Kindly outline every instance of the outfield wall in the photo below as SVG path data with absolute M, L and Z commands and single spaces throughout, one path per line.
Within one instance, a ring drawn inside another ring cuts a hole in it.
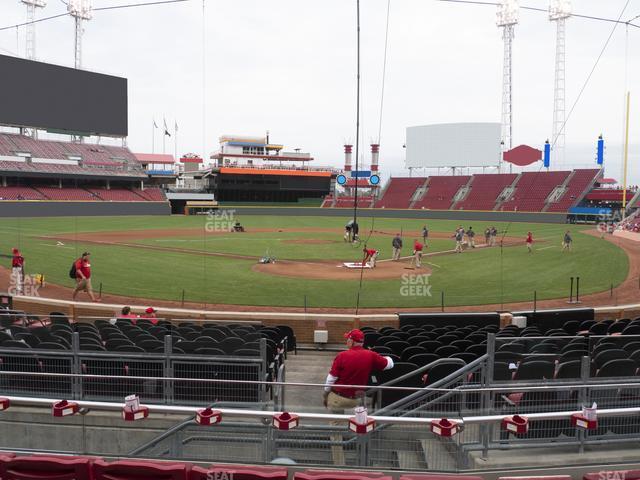
M 94 202 L 38 201 L 0 201 L 0 217 L 29 217 L 92 216 L 157 215 L 169 215 L 171 211 L 169 202 L 120 202 L 98 201 Z
M 362 209 L 358 208 L 358 216 L 362 218 L 395 218 L 418 219 L 434 219 L 462 221 L 511 222 L 542 223 L 565 224 L 567 219 L 567 213 L 479 211 L 451 210 L 425 210 L 403 209 Z M 342 217 L 346 219 L 353 217 L 353 210 L 348 208 L 339 208 L 276 207 L 244 206 L 226 205 L 222 208 L 230 210 L 236 210 L 237 215 L 269 215 Z

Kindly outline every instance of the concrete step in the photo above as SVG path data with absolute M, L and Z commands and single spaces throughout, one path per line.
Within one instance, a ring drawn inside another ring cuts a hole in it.
M 398 465 L 401 470 L 424 470 L 428 468 L 428 466 L 424 460 L 424 456 L 415 451 L 409 450 L 404 451 L 397 451 Z

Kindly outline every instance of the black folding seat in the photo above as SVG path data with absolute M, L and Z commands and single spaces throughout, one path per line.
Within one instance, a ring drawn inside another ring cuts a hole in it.
M 439 337 L 438 340 L 439 341 L 444 345 L 449 345 L 454 341 L 458 340 L 458 337 L 454 335 L 448 334 L 446 334 Z
M 586 350 L 568 350 L 570 351 L 563 352 L 560 356 L 558 361 L 561 363 L 573 360 L 578 360 L 585 356 L 589 355 Z
M 53 342 L 40 342 L 36 347 L 37 349 L 42 350 L 66 350 L 65 346 L 59 343 Z
M 31 347 L 25 342 L 24 342 L 17 340 L 5 340 L 0 344 L 4 348 L 25 349 L 30 349 Z
M 382 355 L 387 355 L 393 353 L 391 349 L 385 346 L 375 346 L 370 349 Z
M 478 357 L 483 355 L 486 354 L 487 349 L 486 344 L 475 344 L 465 349 L 465 352 L 475 354 L 473 355 L 479 356 Z
M 389 335 L 395 337 L 400 340 L 405 341 L 412 336 L 407 332 L 400 331 L 398 332 L 393 332 Z
M 407 363 L 411 363 L 416 365 L 420 367 L 427 365 L 435 361 L 440 359 L 440 357 L 433 353 L 423 353 L 414 355 L 408 359 Z
M 432 367 L 425 372 L 425 385 L 431 385 L 447 377 L 463 367 L 459 362 L 452 362 L 448 362 L 440 363 Z
M 626 351 L 619 349 L 609 349 L 598 352 L 598 354 L 593 357 L 593 363 L 595 368 L 599 370 L 603 368 L 606 363 L 613 360 L 624 359 L 628 359 L 629 355 Z
M 455 347 L 459 349 L 461 352 L 466 350 L 470 346 L 474 345 L 474 342 L 465 339 L 463 340 L 457 340 L 451 343 L 450 345 Z
M 376 381 L 376 385 L 383 385 L 399 378 L 403 376 L 408 375 L 406 379 L 402 381 L 393 383 L 393 386 L 402 387 L 422 388 L 421 374 L 410 375 L 418 369 L 417 365 L 405 362 L 399 362 L 395 364 L 393 369 L 380 372 L 375 372 L 372 376 Z M 383 390 L 380 394 L 381 402 L 382 407 L 394 403 L 411 394 L 413 392 L 398 390 Z
M 589 330 L 593 325 L 597 323 L 595 320 L 586 320 L 579 323 L 578 332 L 583 331 L 589 331 Z M 566 322 L 565 325 L 566 327 Z
M 408 342 L 400 340 L 396 340 L 398 341 L 389 342 L 384 345 L 386 346 L 392 350 L 392 352 L 400 356 L 405 349 L 411 346 Z
M 433 353 L 439 348 L 443 346 L 444 345 L 440 342 L 435 340 L 429 340 L 431 341 L 422 342 L 417 346 L 424 348 L 429 353 Z
M 639 323 L 634 325 L 630 325 L 625 327 L 622 331 L 622 335 L 640 335 L 640 327 Z
M 494 364 L 494 381 L 507 381 L 512 379 L 512 372 L 509 368 L 509 363 L 505 362 L 500 362 L 496 361 Z
M 106 351 L 105 347 L 96 343 L 90 342 L 92 343 L 82 343 L 79 345 L 80 349 L 80 351 Z
M 176 347 L 177 348 L 179 349 L 183 352 L 187 354 L 193 354 L 198 347 L 199 349 L 199 347 L 196 342 L 192 341 L 184 340 L 185 341 L 180 341 L 175 344 L 174 345 L 174 352 Z
M 607 324 L 600 322 L 599 323 L 595 323 L 589 327 L 589 333 L 592 335 L 606 335 L 609 328 Z
M 466 352 L 462 352 L 460 353 L 456 353 L 450 356 L 449 358 L 455 358 L 462 359 L 465 363 L 469 364 L 477 359 L 477 356 L 471 353 Z
M 203 347 L 199 348 L 197 348 L 194 353 L 199 355 L 216 356 L 224 356 L 226 355 L 225 351 L 219 348 Z M 259 352 L 258 355 L 259 357 Z
M 502 351 L 506 351 L 518 353 L 525 353 L 526 348 L 523 342 L 510 342 L 508 343 L 504 343 L 500 345 L 497 349 L 498 352 Z
M 427 353 L 427 351 L 421 347 L 413 346 L 411 346 L 406 348 L 401 352 L 400 356 L 402 361 L 404 362 L 408 362 L 408 360 L 411 356 L 423 353 Z
M 382 337 L 380 333 L 374 332 L 365 332 L 364 337 L 364 347 L 367 348 L 376 345 L 377 340 Z
M 581 378 L 581 360 L 569 360 L 571 361 L 559 362 L 557 370 L 555 377 L 557 379 L 577 379 Z
M 125 346 L 134 346 L 133 342 L 127 339 L 110 339 L 105 342 L 105 348 L 110 351 L 115 351 L 118 347 Z
M 399 331 L 393 327 L 383 327 L 379 329 L 379 331 L 382 335 L 386 335 L 388 334 L 387 332 L 391 333 L 397 331 Z
M 612 323 L 608 325 L 607 333 L 610 335 L 617 333 L 621 333 L 626 327 L 627 325 L 624 323 L 616 322 Z
M 34 335 L 30 333 L 19 333 L 14 336 L 15 340 L 23 341 L 23 342 L 27 343 L 30 347 L 35 348 L 40 342 L 40 340 Z
M 218 343 L 218 348 L 219 348 L 228 354 L 232 353 L 236 350 L 242 347 L 245 343 L 243 340 L 237 337 L 227 337 L 222 341 Z
M 502 361 L 510 363 L 517 363 L 521 359 L 522 355 L 521 353 L 508 351 L 499 351 L 494 354 L 494 361 Z
M 140 342 L 136 342 L 136 345 L 143 349 L 143 350 L 147 352 L 151 352 L 155 350 L 156 349 L 163 349 L 164 347 L 164 342 L 156 340 L 144 340 Z
M 407 341 L 413 346 L 417 346 L 421 343 L 426 341 L 430 341 L 432 339 L 428 336 L 423 334 L 419 335 L 418 335 L 410 337 Z
M 233 353 L 234 356 L 249 357 L 260 357 L 260 351 L 257 349 L 242 348 L 237 350 Z
M 58 325 L 60 324 L 69 325 L 69 320 L 66 314 L 59 312 L 50 312 L 49 315 L 49 319 L 52 325 Z
M 553 379 L 555 372 L 555 367 L 554 362 L 537 360 L 524 363 L 521 363 L 518 367 L 513 378 L 515 380 L 530 380 Z
M 141 347 L 134 345 L 122 345 L 118 347 L 116 347 L 114 351 L 119 352 L 124 352 L 141 353 L 145 353 L 145 352 Z
M 549 343 L 544 343 L 544 342 L 533 346 L 528 352 L 532 353 L 552 354 L 557 352 L 558 348 L 555 344 Z
M 383 335 L 377 339 L 375 345 L 386 345 L 386 343 L 396 341 L 398 341 L 399 340 L 395 337 L 391 336 L 387 336 Z
M 456 353 L 460 353 L 460 349 L 454 346 L 450 345 L 445 345 L 435 350 L 435 354 L 440 356 L 442 358 L 446 358 Z

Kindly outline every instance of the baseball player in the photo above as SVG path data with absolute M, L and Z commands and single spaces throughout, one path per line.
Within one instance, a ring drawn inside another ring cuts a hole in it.
M 487 245 L 488 246 L 490 244 L 491 230 L 489 227 L 487 227 L 484 232 L 485 241 L 485 245 Z
M 403 246 L 402 238 L 401 238 L 400 234 L 396 234 L 392 241 L 392 245 L 393 251 L 392 260 L 397 262 L 400 258 L 400 253 Z
M 463 243 L 464 229 L 460 228 L 458 228 L 455 232 L 454 236 L 456 243 L 455 252 L 458 253 L 462 253 L 463 249 Z
M 468 244 L 471 248 L 475 248 L 475 239 L 474 241 L 475 233 L 470 225 L 470 227 L 466 232 L 466 233 Z
M 528 253 L 532 253 L 532 245 L 533 243 L 532 232 L 529 231 L 526 238 L 526 242 Z
M 366 264 L 372 268 L 375 268 L 376 264 L 376 260 L 379 254 L 379 251 L 374 249 L 369 249 L 366 247 L 363 248 L 364 258 L 361 264 L 365 265 Z
M 12 248 L 12 281 L 15 286 L 15 290 L 16 294 L 22 294 L 23 290 L 24 282 L 24 267 L 25 259 L 21 254 L 18 248 Z
M 429 231 L 426 225 L 424 225 L 422 231 L 423 244 L 426 245 L 427 245 L 428 235 L 429 237 Z
M 497 230 L 495 226 L 492 226 L 490 230 L 490 246 L 496 246 Z
M 563 239 L 562 246 L 562 251 L 571 251 L 572 243 L 572 238 L 570 234 L 570 231 L 566 231 L 566 232 Z
M 421 267 L 421 260 L 422 258 L 424 245 L 417 240 L 415 240 L 414 243 L 413 253 L 414 257 L 415 265 L 416 269 Z

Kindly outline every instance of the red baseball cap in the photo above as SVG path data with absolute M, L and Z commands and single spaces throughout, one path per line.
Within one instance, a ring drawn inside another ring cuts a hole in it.
M 153 307 L 149 307 L 147 308 L 146 308 L 145 312 L 148 314 L 155 313 L 156 311 Z
M 19 252 L 18 248 L 13 248 L 12 251 L 13 254 L 19 254 Z
M 363 343 L 364 341 L 364 334 L 361 330 L 357 329 L 354 329 L 344 334 L 344 338 L 347 339 L 351 339 L 355 342 L 359 343 Z

